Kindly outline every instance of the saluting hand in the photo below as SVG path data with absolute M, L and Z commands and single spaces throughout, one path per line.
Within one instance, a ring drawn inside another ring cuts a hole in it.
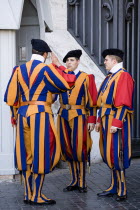
M 56 55 L 55 55 L 52 51 L 51 56 L 52 63 L 59 67 L 61 65 Z

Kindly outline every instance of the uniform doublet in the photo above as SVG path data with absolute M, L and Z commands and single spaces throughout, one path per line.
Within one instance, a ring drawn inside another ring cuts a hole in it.
M 32 60 L 20 66 L 16 66 L 13 70 L 12 75 L 8 84 L 4 99 L 5 102 L 11 107 L 12 115 L 14 118 L 16 108 L 18 111 L 18 118 L 15 155 L 15 160 L 17 168 L 22 171 L 27 169 L 27 164 L 32 164 L 32 168 L 33 173 L 40 174 L 48 173 L 52 170 L 59 160 L 60 156 L 60 144 L 58 136 L 55 129 L 52 113 L 51 107 L 52 101 L 52 92 L 57 93 L 71 88 L 63 77 L 69 78 L 65 73 L 59 74 L 55 67 L 51 64 L 47 66 L 47 65 L 38 60 Z M 29 102 L 36 103 L 36 101 L 40 104 L 38 105 L 34 104 L 30 105 L 23 105 Z M 44 104 L 45 102 L 48 104 L 40 105 L 42 101 Z

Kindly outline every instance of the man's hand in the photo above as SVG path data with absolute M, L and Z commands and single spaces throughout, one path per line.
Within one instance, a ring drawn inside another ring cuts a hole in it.
M 51 56 L 52 63 L 59 67 L 60 65 L 61 67 L 61 64 L 58 59 L 56 55 L 55 55 L 52 51 Z
M 110 131 L 110 133 L 116 133 L 117 131 L 117 127 L 111 126 Z
M 93 123 L 88 123 L 88 131 L 90 132 L 94 130 L 95 124 Z
M 98 132 L 100 131 L 100 128 L 101 124 L 97 122 L 95 126 L 95 131 Z
M 11 121 L 12 127 L 16 126 L 17 124 L 17 120 L 13 117 L 11 117 Z

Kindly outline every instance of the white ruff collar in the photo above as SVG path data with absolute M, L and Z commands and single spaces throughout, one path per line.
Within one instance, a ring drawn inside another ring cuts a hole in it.
M 32 54 L 31 59 L 32 60 L 38 60 L 44 63 L 45 60 L 43 56 L 36 54 Z
M 123 62 L 121 62 L 117 64 L 108 72 L 112 73 L 116 73 L 119 69 L 123 68 Z

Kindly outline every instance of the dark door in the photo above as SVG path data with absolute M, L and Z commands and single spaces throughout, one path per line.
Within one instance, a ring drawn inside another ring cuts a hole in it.
M 22 16 L 21 25 L 20 29 L 19 29 L 16 34 L 16 38 L 17 48 L 16 46 L 17 54 L 16 52 L 17 65 L 22 65 L 20 64 L 27 62 L 29 59 L 30 61 L 32 50 L 31 43 L 31 39 L 34 38 L 39 38 L 40 36 L 39 22 L 36 7 L 35 9 L 35 5 L 32 4 L 30 0 L 26 0 L 23 2 L 25 2 L 24 4 Z
M 125 51 L 125 58 L 124 65 L 126 69 L 130 72 L 135 80 L 135 96 L 134 105 L 135 109 L 134 118 L 133 131 L 132 148 L 132 152 L 133 156 L 140 156 L 140 58 L 140 0 L 68 0 L 68 30 L 75 38 L 89 55 L 98 66 L 103 73 L 106 74 L 103 65 L 103 60 L 101 56 L 102 51 L 107 48 L 119 48 Z

